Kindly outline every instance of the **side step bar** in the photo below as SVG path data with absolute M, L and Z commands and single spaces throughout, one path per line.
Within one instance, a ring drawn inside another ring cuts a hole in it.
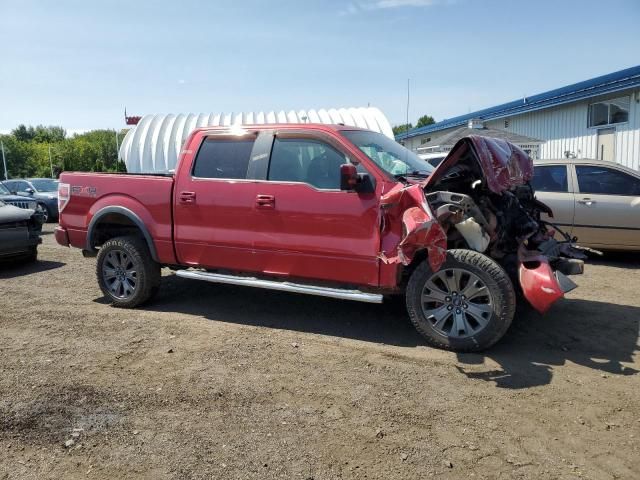
M 284 282 L 275 281 L 260 279 L 253 277 L 246 277 L 188 270 L 178 270 L 175 275 L 185 278 L 200 280 L 216 283 L 220 283 L 260 288 L 306 294 L 341 299 L 351 300 L 372 303 L 382 303 L 383 299 L 383 295 L 364 292 L 357 290 L 350 290 Z

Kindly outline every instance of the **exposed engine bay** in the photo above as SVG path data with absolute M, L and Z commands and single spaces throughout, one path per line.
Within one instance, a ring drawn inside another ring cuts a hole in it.
M 425 195 L 430 208 L 447 237 L 447 249 L 465 248 L 478 251 L 492 258 L 504 268 L 515 285 L 520 285 L 525 296 L 536 309 L 543 313 L 556 300 L 576 286 L 566 275 L 582 274 L 586 249 L 576 245 L 575 240 L 550 223 L 541 219 L 541 212 L 552 217 L 551 209 L 535 198 L 535 193 L 529 183 L 533 173 L 532 161 L 523 151 L 506 142 L 482 137 L 468 137 L 458 144 L 425 185 Z

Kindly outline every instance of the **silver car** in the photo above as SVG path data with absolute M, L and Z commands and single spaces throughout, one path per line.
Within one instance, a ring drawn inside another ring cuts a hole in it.
M 609 162 L 585 159 L 563 159 L 559 160 L 536 160 L 532 184 L 538 199 L 551 207 L 555 218 L 547 219 L 557 225 L 571 235 L 577 237 L 579 244 L 597 249 L 620 250 L 640 250 L 640 173 L 620 165 Z

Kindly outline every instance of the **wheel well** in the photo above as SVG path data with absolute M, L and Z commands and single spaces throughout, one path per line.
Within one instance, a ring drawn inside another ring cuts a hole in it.
M 140 222 L 135 220 L 124 214 L 119 212 L 109 212 L 101 216 L 90 229 L 88 241 L 88 245 L 89 249 L 94 250 L 102 245 L 111 238 L 122 236 L 134 236 L 138 237 L 146 243 L 155 260 L 155 250 L 146 232 L 141 227 Z
M 415 253 L 411 262 L 409 265 L 402 265 L 399 274 L 399 282 L 398 284 L 403 291 L 406 287 L 409 280 L 413 272 L 422 262 L 427 260 L 428 256 L 428 252 L 426 248 L 421 250 L 420 250 Z

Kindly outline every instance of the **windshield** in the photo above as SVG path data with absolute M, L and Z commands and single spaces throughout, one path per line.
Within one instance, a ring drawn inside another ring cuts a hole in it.
M 395 141 L 380 133 L 368 131 L 350 130 L 343 130 L 340 133 L 347 138 L 374 162 L 381 168 L 393 176 L 428 176 L 434 169 L 431 165 L 406 148 Z
M 6 195 L 10 194 L 10 192 L 4 184 L 0 183 L 0 194 Z
M 58 188 L 58 181 L 51 179 L 32 179 L 30 181 L 36 191 L 41 192 L 57 192 Z

